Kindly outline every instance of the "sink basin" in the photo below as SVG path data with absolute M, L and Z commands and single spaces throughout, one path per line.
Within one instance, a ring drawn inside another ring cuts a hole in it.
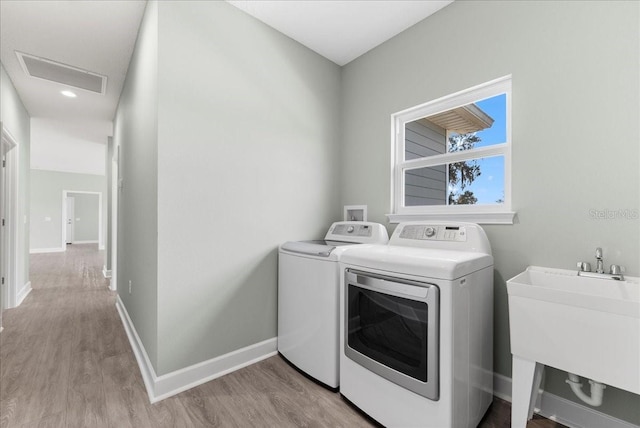
M 640 317 L 640 289 L 638 278 L 629 277 L 622 281 L 578 276 L 576 271 L 529 266 L 526 271 L 507 281 L 508 292 L 510 296 L 514 295 L 544 301 L 634 317 Z
M 622 281 L 578 276 L 576 271 L 531 266 L 524 272 L 507 281 L 509 306 L 511 349 L 513 356 L 521 359 L 558 368 L 612 386 L 640 394 L 640 298 L 640 285 L 637 277 L 627 277 Z

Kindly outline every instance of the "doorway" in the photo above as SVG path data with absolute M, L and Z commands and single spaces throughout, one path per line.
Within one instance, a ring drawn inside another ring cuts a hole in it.
M 68 244 L 72 244 L 97 243 L 99 249 L 104 249 L 103 230 L 102 199 L 102 192 L 97 192 L 70 190 L 63 190 L 62 201 L 62 248 L 66 248 Z

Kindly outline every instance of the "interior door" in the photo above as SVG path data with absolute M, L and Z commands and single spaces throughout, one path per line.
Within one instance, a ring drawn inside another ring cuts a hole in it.
M 66 200 L 66 244 L 68 245 L 73 243 L 74 239 L 74 215 L 75 197 L 67 197 Z

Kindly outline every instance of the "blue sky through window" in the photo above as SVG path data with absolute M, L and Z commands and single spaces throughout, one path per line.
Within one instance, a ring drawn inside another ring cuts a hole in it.
M 504 156 L 495 156 L 497 157 L 484 158 L 477 161 L 481 169 L 481 175 L 475 179 L 473 183 L 464 190 L 471 190 L 477 199 L 477 204 L 495 204 L 497 200 L 504 200 Z M 474 147 L 478 148 L 507 142 L 506 141 L 506 93 L 474 103 L 494 120 L 492 127 L 476 133 L 481 140 Z
M 474 103 L 494 120 L 492 127 L 478 132 L 476 135 L 481 138 L 482 142 L 477 144 L 475 147 L 483 147 L 489 145 L 504 143 L 506 142 L 506 94 L 503 94 L 484 100 Z

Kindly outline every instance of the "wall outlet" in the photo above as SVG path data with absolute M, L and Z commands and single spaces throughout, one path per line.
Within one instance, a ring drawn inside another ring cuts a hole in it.
M 128 282 L 129 294 L 131 294 L 132 290 L 132 282 L 130 279 Z

